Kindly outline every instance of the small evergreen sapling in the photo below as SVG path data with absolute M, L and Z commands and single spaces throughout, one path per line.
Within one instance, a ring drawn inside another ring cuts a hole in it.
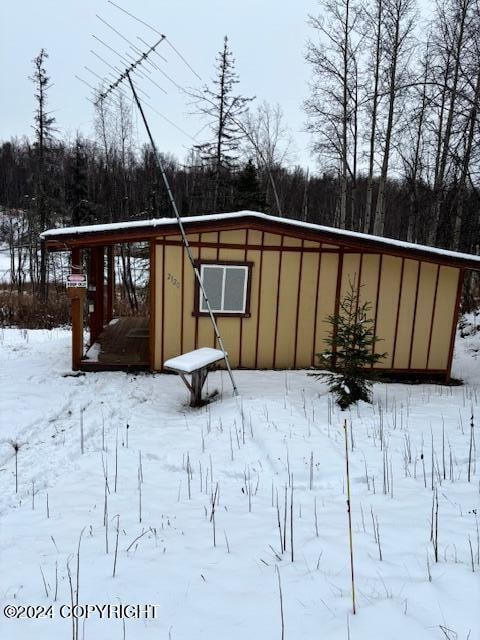
M 330 390 L 335 396 L 339 406 L 343 410 L 359 400 L 371 402 L 372 381 L 370 367 L 384 358 L 386 353 L 379 354 L 375 352 L 375 346 L 378 340 L 375 334 L 374 322 L 369 315 L 371 304 L 367 302 L 360 303 L 355 283 L 350 282 L 349 290 L 340 301 L 338 313 L 327 317 L 330 328 L 326 342 L 329 348 L 322 353 L 316 355 L 319 359 L 319 368 L 328 370 L 310 374 L 319 379 L 325 379 Z

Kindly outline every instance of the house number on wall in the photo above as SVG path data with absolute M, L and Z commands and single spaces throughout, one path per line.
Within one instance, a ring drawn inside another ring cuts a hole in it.
M 180 282 L 170 273 L 168 273 L 168 275 L 167 279 L 171 284 L 177 288 L 180 288 Z

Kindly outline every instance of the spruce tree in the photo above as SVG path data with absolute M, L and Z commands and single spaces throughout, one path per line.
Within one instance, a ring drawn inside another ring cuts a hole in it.
M 66 204 L 71 212 L 71 223 L 75 226 L 79 225 L 92 224 L 96 222 L 96 218 L 92 204 L 89 200 L 88 193 L 88 163 L 86 146 L 85 142 L 78 133 L 75 142 L 71 152 L 68 157 L 69 162 L 67 166 L 67 171 L 65 189 L 65 198 Z
M 203 162 L 212 169 L 213 177 L 213 189 L 212 206 L 213 210 L 222 209 L 227 203 L 227 194 L 232 170 L 236 167 L 238 159 L 238 150 L 242 135 L 238 122 L 245 113 L 248 103 L 254 98 L 246 98 L 235 92 L 236 86 L 239 82 L 235 69 L 235 61 L 228 45 L 228 39 L 225 35 L 223 48 L 217 55 L 216 75 L 212 87 L 206 86 L 200 91 L 191 92 L 198 112 L 208 118 L 213 139 L 196 147 Z
M 47 157 L 53 138 L 55 118 L 46 110 L 47 98 L 47 92 L 51 85 L 45 67 L 45 62 L 48 57 L 47 52 L 42 48 L 37 57 L 33 60 L 34 74 L 30 78 L 34 84 L 36 105 L 34 121 L 35 143 L 34 141 L 35 157 L 35 197 L 38 231 L 45 231 L 50 224 L 49 215 L 51 191 L 48 178 L 49 170 L 47 163 Z M 39 294 L 42 302 L 46 302 L 47 292 L 47 259 L 45 247 L 42 242 L 40 252 Z
M 257 174 L 257 170 L 251 158 L 239 173 L 236 184 L 236 195 L 234 208 L 240 210 L 258 210 L 263 211 L 266 205 L 266 201 L 262 194 Z
M 343 410 L 359 400 L 371 403 L 372 385 L 371 367 L 385 357 L 387 353 L 375 353 L 375 346 L 379 339 L 375 334 L 374 322 L 370 315 L 371 306 L 370 302 L 360 302 L 356 287 L 354 282 L 350 282 L 348 291 L 340 301 L 338 313 L 328 316 L 327 321 L 330 326 L 329 332 L 326 342 L 329 348 L 317 356 L 319 360 L 319 369 L 325 369 L 318 373 L 310 374 L 319 379 L 326 380 L 329 389 L 336 397 L 337 403 Z

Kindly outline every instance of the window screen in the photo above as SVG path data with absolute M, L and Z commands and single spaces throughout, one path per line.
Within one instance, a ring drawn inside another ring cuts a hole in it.
M 202 282 L 213 312 L 222 313 L 245 313 L 248 272 L 248 266 L 232 265 L 201 265 L 201 272 Z M 203 295 L 201 295 L 200 312 L 208 312 L 207 304 Z

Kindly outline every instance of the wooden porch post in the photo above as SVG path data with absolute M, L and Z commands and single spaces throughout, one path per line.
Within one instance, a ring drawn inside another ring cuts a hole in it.
M 156 244 L 155 239 L 150 241 L 149 260 L 149 353 L 150 369 L 155 371 L 155 316 L 156 294 L 155 290 L 156 284 Z M 162 362 L 160 366 L 164 364 Z
M 91 346 L 95 342 L 96 334 L 96 320 L 95 307 L 92 312 L 90 309 L 90 305 L 95 305 L 95 296 L 93 292 L 96 287 L 96 253 L 94 248 L 90 248 L 88 256 L 88 289 L 89 293 L 88 298 L 88 318 L 89 332 L 90 336 L 89 341 Z
M 111 321 L 113 317 L 113 303 L 115 283 L 114 258 L 114 246 L 110 244 L 107 248 L 107 291 L 106 314 L 105 321 L 107 325 Z
M 97 337 L 102 332 L 104 325 L 104 320 L 105 316 L 104 309 L 104 279 L 105 275 L 104 262 L 104 245 L 95 249 L 97 253 L 97 259 L 96 264 L 97 268 L 96 283 L 95 307 L 97 319 L 96 327 L 97 333 Z
M 93 311 L 89 315 L 90 340 L 90 344 L 93 344 L 103 329 L 104 323 L 104 246 L 90 248 L 89 273 L 89 288 L 92 293 L 90 302 L 93 302 L 94 307 Z
M 80 369 L 80 365 L 83 355 L 83 313 L 86 290 L 82 288 L 68 288 L 67 290 L 71 300 L 72 339 L 72 370 L 76 371 Z M 81 265 L 82 253 L 79 248 L 72 248 L 71 257 L 71 273 L 81 273 Z

